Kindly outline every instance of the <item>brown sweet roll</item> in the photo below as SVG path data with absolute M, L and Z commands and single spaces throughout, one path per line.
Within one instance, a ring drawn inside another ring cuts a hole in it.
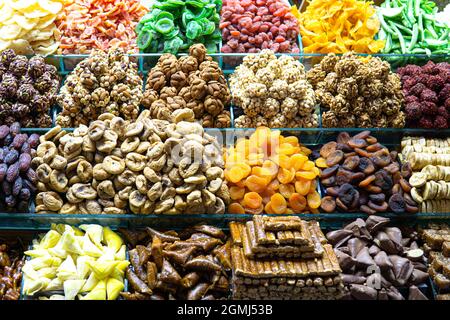
M 23 256 L 23 249 L 21 243 L 18 241 L 7 241 L 0 239 L 0 300 L 18 300 L 20 297 L 20 293 L 22 277 L 22 270 L 25 260 Z
M 397 159 L 397 152 L 389 149 L 377 141 L 375 137 L 371 136 L 369 131 L 363 131 L 351 137 L 347 132 L 341 132 L 335 141 L 331 141 L 323 145 L 320 149 L 320 156 L 315 162 L 322 164 L 320 179 L 322 186 L 326 189 L 326 194 L 322 201 L 321 208 L 324 212 L 333 212 L 337 210 L 343 212 L 356 212 L 361 211 L 370 215 L 381 212 L 408 213 L 417 213 L 419 209 L 411 194 L 411 187 L 408 180 L 412 172 L 408 162 L 401 164 Z
M 417 287 L 425 283 L 428 279 L 427 266 L 427 260 L 422 249 L 418 248 L 418 236 L 417 232 L 405 230 L 403 231 L 396 227 L 389 227 L 390 219 L 380 216 L 372 215 L 365 220 L 359 218 L 342 229 L 331 231 L 326 234 L 328 241 L 333 245 L 339 264 L 343 271 L 343 278 L 346 293 L 343 299 L 360 300 L 383 300 L 426 299 L 422 292 L 417 292 Z M 399 288 L 407 288 L 408 296 L 401 295 Z
M 124 229 L 120 231 L 132 248 L 129 253 L 131 263 L 126 272 L 126 276 L 130 284 L 130 291 L 121 293 L 122 297 L 128 300 L 164 300 L 168 299 L 197 300 L 224 299 L 229 295 L 230 289 L 229 276 L 231 269 L 231 244 L 226 235 L 221 229 L 206 225 L 198 225 L 179 232 L 172 231 L 160 232 L 149 227 L 144 231 L 131 231 Z

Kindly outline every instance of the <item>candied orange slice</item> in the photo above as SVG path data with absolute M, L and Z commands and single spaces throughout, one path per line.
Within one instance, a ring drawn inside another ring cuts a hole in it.
M 289 199 L 292 194 L 295 193 L 295 189 L 294 185 L 290 184 L 281 184 L 279 187 L 279 192 L 287 199 Z
M 316 174 L 314 172 L 310 171 L 299 171 L 295 174 L 296 178 L 301 178 L 309 180 L 313 180 L 316 176 Z
M 320 157 L 316 159 L 315 163 L 317 167 L 322 168 L 327 168 L 326 161 L 324 158 Z
M 236 186 L 231 186 L 229 189 L 231 199 L 234 200 L 238 200 L 243 199 L 243 198 L 245 194 L 245 188 L 241 188 Z
M 311 180 L 301 179 L 295 182 L 295 191 L 301 195 L 305 196 L 309 193 L 311 185 Z
M 307 202 L 306 198 L 302 195 L 298 193 L 293 193 L 289 198 L 289 205 L 295 212 L 296 213 L 300 213 L 304 211 L 306 207 L 307 203 Z
M 287 184 L 291 182 L 294 178 L 295 174 L 295 170 L 294 169 L 290 169 L 290 170 L 284 168 L 280 168 L 278 172 L 277 178 L 281 184 Z
M 321 202 L 320 196 L 318 192 L 316 191 L 312 192 L 307 195 L 307 200 L 308 206 L 312 209 L 316 209 L 320 206 Z
M 285 212 L 287 208 L 287 204 L 285 199 L 281 194 L 277 193 L 271 197 L 271 202 L 270 200 L 271 206 L 271 207 L 276 214 L 281 214 Z
M 234 214 L 244 214 L 245 212 L 244 208 L 238 203 L 231 203 L 228 207 L 228 209 L 229 213 Z
M 245 206 L 250 207 L 248 208 L 256 209 L 260 207 L 262 203 L 262 198 L 258 193 L 254 192 L 249 192 L 244 195 L 244 202 Z
M 261 177 L 259 177 L 255 175 L 251 175 L 245 179 L 245 185 L 250 191 L 259 193 L 263 192 L 267 184 L 267 180 Z

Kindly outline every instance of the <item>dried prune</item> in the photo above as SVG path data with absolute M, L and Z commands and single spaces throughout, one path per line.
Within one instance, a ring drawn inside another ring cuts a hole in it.
M 10 132 L 10 130 L 8 126 L 7 125 L 4 125 L 0 126 L 0 140 L 5 138 Z
M 21 151 L 20 149 L 21 153 L 26 153 L 30 154 L 32 149 L 29 144 L 30 143 L 26 142 L 22 145 Z
M 352 171 L 356 168 L 358 167 L 360 160 L 361 159 L 357 156 L 351 156 L 346 158 L 342 166 L 344 168 L 348 170 Z
M 373 209 L 366 205 L 362 205 L 360 208 L 361 211 L 369 215 L 377 214 L 375 213 L 378 211 L 373 210 Z
M 364 148 L 368 146 L 367 142 L 363 139 L 355 138 L 351 138 L 347 143 L 350 147 L 355 148 Z
M 7 173 L 6 176 L 6 181 L 11 182 L 11 183 L 16 180 L 20 173 L 19 170 L 19 163 L 17 162 L 8 167 Z
M 353 139 L 365 139 L 370 136 L 370 131 L 368 130 L 364 130 L 366 131 L 363 131 L 353 136 Z
M 367 192 L 363 191 L 365 190 L 360 190 L 359 193 L 360 197 L 359 198 L 359 203 L 360 207 L 362 205 L 368 204 L 367 203 L 369 199 Z
M 31 148 L 36 148 L 39 144 L 39 135 L 35 134 L 34 134 L 30 135 L 30 136 L 27 141 Z
M 377 203 L 381 203 L 385 201 L 386 197 L 385 198 L 385 194 L 381 193 L 377 194 L 371 194 L 369 195 L 369 199 L 373 202 Z
M 332 141 L 325 144 L 321 147 L 320 152 L 321 157 L 325 158 L 325 159 L 332 153 L 336 150 L 336 147 L 337 143 L 333 141 Z
M 339 168 L 336 174 L 336 183 L 339 185 L 347 184 L 351 182 L 353 175 L 353 173 L 341 167 L 342 168 Z
M 17 134 L 14 138 L 12 143 L 12 147 L 18 150 L 20 150 L 23 144 L 27 141 L 28 137 L 27 134 Z
M 336 202 L 334 198 L 330 196 L 326 196 L 322 198 L 321 205 L 321 209 L 326 212 L 330 213 L 335 211 L 336 207 Z
M 366 158 L 360 158 L 360 161 L 358 166 L 358 170 L 362 172 L 367 175 L 368 175 L 372 174 L 375 170 L 375 169 L 374 165 L 370 159 Z
M 37 181 L 37 175 L 34 169 L 30 168 L 29 168 L 25 174 L 26 178 L 32 183 L 38 182 Z
M 19 199 L 24 200 L 29 200 L 31 196 L 31 192 L 30 190 L 26 188 L 22 188 L 20 191 L 19 195 Z
M 336 184 L 336 176 L 331 176 L 327 178 L 321 180 L 322 185 L 326 187 L 331 186 L 337 185 Z
M 24 187 L 25 188 L 29 190 L 33 193 L 36 192 L 37 189 L 34 183 L 26 179 L 23 179 L 23 183 Z
M 13 137 L 11 134 L 8 134 L 4 139 L 4 145 L 10 145 L 12 142 L 14 138 Z
M 374 185 L 379 187 L 384 191 L 390 191 L 393 186 L 393 181 L 390 175 L 384 170 L 380 170 L 376 172 L 375 175 Z
M 350 139 L 350 135 L 346 132 L 340 132 L 337 137 L 337 140 L 336 140 L 338 144 L 346 144 Z
M 336 150 L 342 150 L 344 152 L 351 152 L 354 150 L 347 144 L 338 143 L 336 146 Z
M 17 202 L 15 197 L 11 195 L 10 195 L 6 197 L 5 198 L 5 203 L 7 207 L 13 208 L 15 206 Z
M 6 175 L 8 167 L 7 164 L 3 163 L 0 163 L 0 181 L 1 183 L 4 179 Z
M 406 209 L 406 203 L 404 199 L 400 194 L 396 193 L 391 196 L 389 200 L 389 206 L 391 210 L 395 213 L 404 213 Z
M 17 196 L 19 195 L 20 191 L 21 190 L 23 185 L 21 177 L 17 177 L 17 178 L 14 182 L 12 188 L 12 195 Z
M 321 173 L 320 177 L 323 178 L 327 178 L 335 174 L 339 168 L 339 165 L 333 165 L 335 166 L 328 167 L 321 171 Z
M 16 122 L 12 123 L 9 129 L 11 134 L 14 138 L 18 133 L 19 135 L 21 127 L 19 122 Z
M 347 183 L 341 186 L 338 193 L 338 197 L 342 202 L 344 205 L 348 207 L 352 205 L 355 199 L 357 196 L 359 201 L 359 192 L 351 185 Z
M 2 183 L 2 190 L 5 195 L 11 195 L 12 193 L 12 185 L 6 180 L 5 179 Z
M 4 162 L 7 164 L 11 164 L 15 162 L 16 162 L 19 157 L 19 152 L 17 150 L 13 149 L 9 151 L 4 158 Z
M 378 211 L 376 212 L 385 212 L 388 208 L 388 204 L 385 202 L 383 202 L 380 204 L 375 203 L 369 200 L 368 205 L 371 209 Z
M 340 150 L 336 150 L 329 154 L 329 155 L 326 159 L 326 165 L 330 167 L 340 163 L 343 159 L 344 157 L 344 153 Z
M 22 153 L 19 158 L 19 168 L 20 172 L 27 172 L 31 165 L 31 158 L 30 154 L 26 153 Z

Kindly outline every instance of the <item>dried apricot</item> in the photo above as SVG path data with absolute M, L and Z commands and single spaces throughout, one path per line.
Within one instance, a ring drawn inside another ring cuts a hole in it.
M 372 174 L 375 170 L 375 167 L 373 163 L 370 159 L 366 158 L 361 158 L 358 166 L 358 170 L 362 172 L 367 175 L 368 175 Z
M 244 207 L 245 213 L 248 214 L 254 214 L 252 215 L 261 214 L 263 212 L 264 208 L 265 207 L 261 204 L 258 208 L 254 208 Z
M 315 165 L 314 162 L 307 160 L 309 161 L 304 162 L 303 166 L 300 168 L 304 171 L 311 171 L 314 167 L 315 169 Z M 300 169 L 295 169 L 298 170 Z
M 365 130 L 363 131 L 362 131 L 354 136 L 353 135 L 353 139 L 365 139 L 370 136 L 370 132 L 369 130 Z
M 315 165 L 320 168 L 327 168 L 326 161 L 324 158 L 320 157 L 315 160 Z
M 270 200 L 269 202 L 267 202 L 264 208 L 265 213 L 270 214 L 275 214 L 275 213 L 272 208 Z
M 282 142 L 282 143 L 286 143 L 290 144 L 295 147 L 299 145 L 299 141 L 297 137 L 295 136 L 289 136 L 287 137 L 283 137 Z
M 302 179 L 295 181 L 295 188 L 296 192 L 304 196 L 305 196 L 309 193 L 311 185 L 311 180 Z
M 361 187 L 365 187 L 367 186 L 375 180 L 375 176 L 373 175 L 371 175 L 369 176 L 365 179 L 359 183 L 360 188 Z
M 321 205 L 322 206 L 320 206 L 322 210 L 328 213 L 334 212 L 336 208 L 336 202 L 334 198 L 330 196 L 324 196 L 326 197 L 322 198 Z
M 295 193 L 295 189 L 294 185 L 290 184 L 281 184 L 279 187 L 279 192 L 287 199 L 289 199 L 292 194 Z
M 350 135 L 346 132 L 342 132 L 338 134 L 337 139 L 337 143 L 344 144 L 346 144 L 350 139 Z
M 263 178 L 253 175 L 251 175 L 245 179 L 245 185 L 250 191 L 259 193 L 263 191 L 264 191 L 265 188 L 267 184 L 267 180 Z
M 229 189 L 231 199 L 234 200 L 239 200 L 243 198 L 245 194 L 245 188 L 241 188 L 236 186 L 231 186 Z
M 229 213 L 234 214 L 244 214 L 245 212 L 244 208 L 238 203 L 231 203 L 228 208 Z
M 327 159 L 329 155 L 333 153 L 336 149 L 336 147 L 337 143 L 334 141 L 332 141 L 325 144 L 324 144 L 320 150 L 320 156 L 326 159 Z
M 313 192 L 308 194 L 307 196 L 307 200 L 308 206 L 312 209 L 316 209 L 320 206 L 321 202 L 320 196 L 318 192 L 316 191 Z
M 278 172 L 277 179 L 278 177 L 279 182 L 283 184 L 287 184 L 291 182 L 294 178 L 295 174 L 295 170 L 293 169 L 289 170 L 284 168 L 280 168 Z
M 317 175 L 317 174 L 311 171 L 299 171 L 294 175 L 298 178 L 302 178 L 310 180 L 313 180 Z
M 307 162 L 311 162 L 312 161 L 308 161 L 308 157 L 304 155 L 300 154 L 295 154 L 290 157 L 289 163 L 289 167 L 293 168 L 297 171 L 301 169 Z M 307 170 L 311 170 L 309 169 L 304 169 Z M 313 162 L 313 166 L 314 168 L 314 164 Z
M 258 193 L 254 192 L 249 192 L 244 195 L 244 202 L 245 206 L 254 209 L 256 209 L 260 207 L 262 203 L 262 198 Z
M 250 166 L 254 166 L 258 165 L 259 166 L 263 164 L 264 160 L 264 154 L 262 153 L 250 153 L 248 156 L 248 163 Z
M 235 165 L 242 169 L 243 178 L 246 178 L 251 172 L 251 168 L 248 164 L 244 163 L 240 163 Z
M 280 182 L 276 179 L 273 180 L 268 184 L 266 189 L 268 190 L 272 190 L 275 191 L 279 190 Z
M 326 159 L 326 165 L 330 167 L 340 163 L 343 159 L 344 158 L 344 154 L 343 151 L 339 150 L 336 150 L 329 154 L 329 155 Z
M 317 190 L 317 180 L 312 180 L 311 183 L 309 191 L 309 193 L 311 193 Z
M 332 176 L 335 175 L 336 171 L 339 169 L 339 165 L 334 165 L 334 166 L 326 168 L 323 171 L 322 169 L 321 175 L 320 173 L 321 178 L 327 178 Z
M 300 213 L 304 211 L 306 207 L 307 203 L 307 202 L 306 198 L 302 195 L 298 193 L 293 193 L 289 198 L 289 207 L 293 209 L 295 213 Z
M 350 147 L 355 148 L 360 148 L 362 149 L 368 146 L 367 142 L 363 139 L 361 139 L 353 137 L 353 138 L 348 141 L 347 143 Z
M 278 173 L 278 171 L 279 169 L 277 164 L 270 160 L 265 160 L 263 164 L 263 168 L 264 168 L 268 169 L 272 178 L 275 178 Z
M 233 166 L 228 172 L 228 177 L 230 181 L 234 183 L 238 182 L 244 178 L 244 174 L 241 167 L 237 166 Z
M 284 213 L 285 212 L 287 208 L 287 204 L 285 199 L 281 194 L 277 193 L 272 196 L 271 199 L 270 204 L 271 202 L 271 207 L 275 213 L 280 214 Z
M 358 167 L 360 160 L 361 159 L 357 156 L 352 156 L 348 157 L 344 160 L 343 167 L 344 168 L 351 171 Z
M 312 152 L 312 150 L 304 146 L 300 146 L 300 152 L 307 156 L 309 156 Z
M 290 169 L 291 168 L 290 163 L 290 157 L 286 155 L 282 154 L 279 154 L 279 155 L 272 157 L 274 158 L 270 160 L 274 161 L 277 164 L 282 168 L 286 169 Z
M 293 155 L 297 150 L 296 147 L 295 147 L 288 143 L 284 143 L 280 145 L 278 152 L 281 154 L 289 155 Z

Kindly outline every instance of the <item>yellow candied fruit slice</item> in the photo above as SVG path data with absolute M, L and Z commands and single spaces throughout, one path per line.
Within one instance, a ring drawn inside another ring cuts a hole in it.
M 231 203 L 228 208 L 229 213 L 234 214 L 244 214 L 245 212 L 245 211 L 241 204 L 237 203 Z
M 308 194 L 307 196 L 307 200 L 308 206 L 312 209 L 316 209 L 320 206 L 321 202 L 320 196 L 318 192 L 316 191 L 313 192 Z
M 243 188 L 235 186 L 231 186 L 229 189 L 231 199 L 234 200 L 238 200 L 243 199 L 243 198 L 245 194 L 245 188 Z
M 271 202 L 270 200 L 272 210 L 277 214 L 282 214 L 286 211 L 287 207 L 287 203 L 285 199 L 281 194 L 277 193 L 271 197 Z
M 253 209 L 257 209 L 261 206 L 262 202 L 262 198 L 258 193 L 254 192 L 249 192 L 244 195 L 244 204 L 245 206 Z

